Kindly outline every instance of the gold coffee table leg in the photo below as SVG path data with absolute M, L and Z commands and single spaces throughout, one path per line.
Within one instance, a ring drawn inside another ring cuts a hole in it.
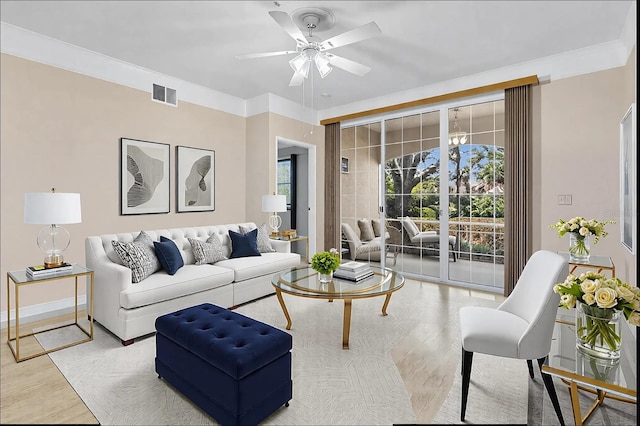
M 292 325 L 291 319 L 285 304 L 282 295 L 281 290 L 276 287 L 276 294 L 284 314 L 287 320 L 287 324 L 286 329 L 289 330 L 291 329 L 291 325 Z
M 352 299 L 344 299 L 344 306 L 343 329 L 343 349 L 349 349 L 349 345 L 350 323 L 351 317 Z
M 382 308 L 382 314 L 383 316 L 387 316 L 388 315 L 386 311 L 392 295 L 392 293 L 388 293 L 386 296 L 385 301 Z

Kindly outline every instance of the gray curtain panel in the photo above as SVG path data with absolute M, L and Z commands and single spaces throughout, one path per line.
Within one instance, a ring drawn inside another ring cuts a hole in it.
M 532 188 L 531 175 L 531 85 L 526 85 L 505 89 L 505 207 L 505 235 L 504 296 L 510 295 L 528 259 L 532 253 L 532 226 L 531 222 L 532 206 L 530 196 Z

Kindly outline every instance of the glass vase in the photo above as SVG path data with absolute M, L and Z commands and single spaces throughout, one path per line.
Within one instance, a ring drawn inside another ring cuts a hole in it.
M 587 305 L 583 303 L 578 303 L 576 307 L 576 342 L 578 350 L 591 356 L 608 359 L 620 359 L 621 335 L 621 312 L 617 311 L 612 308 L 600 308 L 596 306 Z
M 318 273 L 318 278 L 321 283 L 328 283 L 332 281 L 333 277 L 333 271 L 332 271 L 327 274 Z
M 569 233 L 569 247 L 570 261 L 577 263 L 588 263 L 590 256 L 590 236 L 588 235 L 583 237 L 579 234 L 575 233 Z

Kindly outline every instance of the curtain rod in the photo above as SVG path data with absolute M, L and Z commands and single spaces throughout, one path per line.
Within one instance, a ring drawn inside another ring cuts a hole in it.
M 520 86 L 531 85 L 536 85 L 540 82 L 536 75 L 530 76 L 488 85 L 435 96 L 388 106 L 326 119 L 320 121 L 321 126 L 336 123 L 347 120 L 396 111 L 400 110 L 454 99 L 477 95 Z

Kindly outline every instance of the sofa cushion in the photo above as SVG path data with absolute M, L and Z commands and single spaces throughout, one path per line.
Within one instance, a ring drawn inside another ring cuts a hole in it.
M 196 265 L 213 264 L 219 261 L 227 259 L 227 256 L 225 256 L 222 244 L 216 234 L 212 234 L 205 242 L 194 238 L 187 238 L 191 246 Z
M 217 263 L 216 266 L 228 268 L 234 271 L 234 281 L 238 282 L 261 276 L 265 276 L 265 280 L 270 280 L 267 276 L 288 268 L 299 266 L 300 260 L 300 255 L 293 253 L 285 253 L 275 252 L 273 253 L 265 253 L 260 256 L 254 256 L 238 258 L 233 258 Z
M 371 222 L 373 230 L 375 237 L 379 237 L 382 235 L 383 231 L 383 225 L 381 219 L 372 219 Z
M 139 284 L 129 286 L 120 292 L 120 303 L 122 308 L 131 309 L 185 296 L 227 285 L 234 280 L 234 271 L 214 265 L 184 265 L 172 277 L 162 270 L 153 274 Z
M 229 230 L 229 236 L 231 240 L 231 246 L 232 250 L 229 258 L 233 259 L 234 258 L 257 256 L 262 256 L 257 246 L 257 238 L 258 230 L 257 228 L 245 234 L 243 234 Z
M 163 236 L 160 237 L 160 242 L 155 241 L 153 242 L 155 249 L 156 255 L 163 269 L 170 275 L 174 275 L 177 270 L 184 266 L 184 261 L 179 249 L 173 241 Z
M 124 265 L 130 268 L 132 272 L 132 283 L 138 283 L 157 271 L 161 268 L 159 261 L 155 253 L 155 249 L 152 238 L 142 230 L 134 241 L 129 243 L 125 243 L 117 241 L 112 241 L 112 246 L 122 261 Z
M 357 221 L 360 232 L 360 239 L 363 241 L 369 241 L 374 239 L 378 235 L 375 235 L 371 220 L 369 219 L 361 219 Z
M 362 242 L 350 225 L 346 223 L 342 223 L 341 225 L 342 233 L 343 233 L 346 240 L 356 248 L 362 245 Z
M 262 224 L 258 229 L 257 238 L 257 246 L 260 253 L 275 252 L 275 250 L 272 246 L 268 231 L 267 232 L 266 224 Z M 239 226 L 240 231 L 242 234 L 246 234 L 253 230 L 253 228 L 240 225 Z

